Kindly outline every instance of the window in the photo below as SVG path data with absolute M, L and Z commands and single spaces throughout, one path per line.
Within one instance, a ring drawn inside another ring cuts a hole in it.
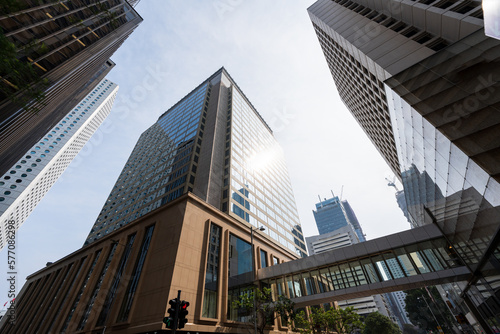
M 267 259 L 267 254 L 264 250 L 260 250 L 260 256 L 261 264 L 261 268 L 264 268 L 268 266 Z
M 135 238 L 135 234 L 128 236 L 126 247 L 124 251 L 118 267 L 117 271 L 114 276 L 114 278 L 109 291 L 102 308 L 99 317 L 97 321 L 96 326 L 103 326 L 107 318 L 108 314 L 115 296 L 116 291 L 120 282 L 121 277 L 125 269 Z
M 75 299 L 72 307 L 69 313 L 64 325 L 61 330 L 61 332 L 65 332 L 76 309 L 87 284 L 98 260 L 101 252 L 99 249 L 96 253 L 94 260 L 90 268 L 80 289 Z
M 77 328 L 78 331 L 83 329 L 85 326 L 87 321 L 100 289 L 102 283 L 106 274 L 112 259 L 116 250 L 117 245 L 115 242 L 111 247 L 108 257 L 95 286 L 92 294 L 88 302 L 85 310 L 83 315 Z
M 217 302 L 218 298 L 219 268 L 220 242 L 222 228 L 212 223 L 211 227 L 207 252 L 207 261 L 205 281 L 205 285 L 202 314 L 202 317 L 211 318 L 216 318 Z
M 138 284 L 142 271 L 149 247 L 154 229 L 154 225 L 147 227 L 140 251 L 139 255 L 130 279 L 120 311 L 118 317 L 118 321 L 126 321 L 128 318 Z
M 251 244 L 231 234 L 229 242 L 229 264 L 228 262 L 229 277 L 233 277 L 252 271 L 252 263 Z

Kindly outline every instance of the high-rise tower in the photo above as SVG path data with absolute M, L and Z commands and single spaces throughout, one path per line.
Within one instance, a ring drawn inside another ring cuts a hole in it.
M 336 196 L 334 196 L 329 199 L 325 199 L 316 204 L 316 211 L 313 212 L 317 227 L 320 235 L 335 231 L 342 227 L 350 225 L 356 233 L 360 241 L 366 241 L 359 222 L 347 200 L 342 201 Z
M 7 314 L 0 322 L 1 333 L 103 332 L 120 333 L 125 331 L 147 333 L 159 332 L 166 329 L 162 321 L 169 307 L 168 299 L 175 298 L 182 289 L 182 299 L 191 302 L 186 330 L 194 332 L 234 331 L 234 323 L 247 321 L 250 314 L 234 306 L 234 302 L 256 282 L 258 269 L 297 259 L 306 252 L 283 154 L 269 127 L 226 71 L 221 68 L 159 117 L 158 121 L 142 134 L 108 198 L 88 237 L 84 247 L 30 276 Z M 285 325 L 278 320 L 274 324 L 277 331 Z
M 114 65 L 109 59 L 134 30 L 142 20 L 133 7 L 138 1 L 115 0 L 93 1 L 76 0 L 72 1 L 52 1 L 43 3 L 22 0 L 3 5 L 0 17 L 0 40 L 6 56 L 5 65 L 0 70 L 0 168 L 0 175 L 4 173 L 51 128 L 55 125 L 100 82 Z
M 44 196 L 110 113 L 119 86 L 105 78 L 96 86 L 94 90 L 77 105 L 57 124 L 51 129 L 6 172 L 0 179 L 0 250 L 5 245 L 7 233 L 12 231 L 12 226 L 18 229 L 24 222 Z
M 304 256 L 306 251 L 290 182 L 282 150 L 273 136 L 272 131 L 226 71 L 220 69 L 159 117 L 158 121 L 142 134 L 110 194 L 87 239 L 88 244 L 175 199 L 187 192 L 191 192 L 206 202 L 236 218 L 257 227 L 264 226 L 270 239 L 299 256 Z
M 473 32 L 482 28 L 482 13 L 480 1 L 435 1 L 431 0 L 413 1 L 389 1 L 375 2 L 363 0 L 319 0 L 308 9 L 309 14 L 341 98 L 365 132 L 377 148 L 396 175 L 400 174 L 396 147 L 386 94 L 383 82 L 393 75 L 413 65 Z
M 494 305 L 500 305 L 500 300 L 497 296 L 498 259 L 495 255 L 500 247 L 500 157 L 500 121 L 499 117 L 500 75 L 500 41 L 486 36 L 483 27 L 481 1 L 450 0 L 390 1 L 379 2 L 360 0 L 319 0 L 309 8 L 310 17 L 342 99 L 402 182 L 411 226 L 434 223 L 440 228 L 461 258 L 479 279 L 462 286 L 457 284 L 453 286 L 474 315 L 485 332 L 494 333 L 491 324 L 500 322 L 500 313 Z

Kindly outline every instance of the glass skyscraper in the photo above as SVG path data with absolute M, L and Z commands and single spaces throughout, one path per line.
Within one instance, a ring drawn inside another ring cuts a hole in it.
M 142 134 L 111 192 L 86 241 L 88 244 L 169 202 L 173 201 L 187 192 L 191 192 L 213 206 L 250 226 L 266 228 L 264 232 L 272 240 L 298 256 L 304 256 L 306 251 L 293 194 L 282 150 L 273 135 L 272 131 L 223 67 L 159 117 L 158 121 Z
M 474 273 L 474 277 L 464 284 L 453 284 L 454 296 L 461 295 L 457 303 L 468 309 L 467 318 L 477 318 L 477 329 L 491 334 L 500 330 L 500 301 L 498 289 L 500 242 L 500 158 L 499 78 L 500 41 L 485 35 L 483 11 L 480 0 L 370 2 L 358 0 L 318 0 L 308 11 L 331 72 L 343 101 L 402 182 L 410 224 L 414 227 L 430 224 L 436 224 L 450 243 L 450 247 Z
M 360 241 L 366 241 L 360 225 L 350 205 L 346 200 L 342 201 L 336 196 L 329 199 L 325 199 L 316 204 L 316 211 L 313 212 L 317 227 L 320 235 L 335 231 L 345 226 L 351 225 L 356 233 Z

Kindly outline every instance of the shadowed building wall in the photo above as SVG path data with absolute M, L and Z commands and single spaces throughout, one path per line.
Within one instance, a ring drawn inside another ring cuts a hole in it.
M 37 272 L 29 277 L 15 302 L 16 325 L 9 324 L 9 316 L 4 316 L 0 324 L 0 332 L 5 333 L 92 333 L 104 331 L 108 333 L 146 333 L 159 332 L 165 328 L 162 321 L 169 307 L 168 300 L 177 297 L 177 291 L 182 290 L 181 298 L 190 302 L 188 322 L 184 330 L 192 332 L 216 332 L 246 333 L 249 327 L 238 321 L 242 315 L 232 309 L 233 297 L 227 293 L 237 286 L 248 286 L 253 280 L 251 273 L 250 229 L 239 221 L 221 212 L 189 193 L 179 198 Z M 293 260 L 294 255 L 271 242 L 260 233 L 254 233 L 255 267 L 259 269 L 274 263 Z M 274 325 L 275 331 L 281 328 L 277 321 Z
M 30 103 L 30 98 L 16 85 L 12 73 L 1 73 L 0 89 L 0 174 L 3 174 L 35 143 L 99 83 L 114 65 L 109 59 L 139 24 L 143 20 L 126 0 L 108 0 L 92 3 L 82 0 L 53 2 L 35 6 L 31 1 L 16 1 L 16 6 L 8 13 L 3 13 L 0 17 L 0 29 L 7 41 L 15 47 L 20 62 L 29 63 L 38 78 L 47 82 L 39 88 L 46 93 L 41 101 Z M 31 108 L 26 111 L 23 106 Z

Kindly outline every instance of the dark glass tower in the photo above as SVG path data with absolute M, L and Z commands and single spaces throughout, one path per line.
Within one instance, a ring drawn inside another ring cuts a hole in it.
M 339 197 L 335 196 L 330 199 L 326 199 L 316 204 L 316 211 L 313 212 L 319 234 L 321 235 L 335 231 L 343 227 L 350 225 L 356 233 L 360 242 L 366 241 L 360 225 L 350 205 L 346 200 L 340 202 Z
M 296 255 L 303 256 L 306 252 L 292 190 L 282 150 L 273 135 L 272 131 L 229 75 L 224 69 L 220 69 L 159 117 L 158 121 L 142 134 L 110 194 L 87 239 L 86 245 L 142 216 L 176 199 L 187 192 L 191 192 L 203 200 L 249 226 L 266 228 L 264 232 L 270 239 Z
M 476 329 L 491 333 L 499 330 L 494 324 L 500 323 L 500 301 L 498 288 L 500 243 L 500 126 L 499 112 L 500 108 L 500 41 L 484 35 L 481 1 L 456 0 L 448 1 L 403 1 L 371 2 L 359 0 L 320 0 L 309 8 L 309 13 L 334 79 L 342 99 L 403 183 L 410 223 L 414 226 L 436 224 L 446 236 L 454 250 L 474 273 L 476 278 L 468 282 L 453 285 L 454 295 L 463 297 L 457 304 L 466 305 L 481 325 Z
M 3 47 L 15 50 L 9 61 L 13 64 L 19 64 L 16 69 L 27 66 L 30 70 L 25 70 L 16 75 L 16 71 L 12 71 L 12 66 L 2 67 L 0 85 L 0 174 L 4 174 L 32 146 L 98 84 L 114 65 L 109 59 L 139 24 L 142 19 L 127 0 L 107 0 L 95 2 L 85 0 L 37 2 L 21 0 L 13 2 L 12 6 L 2 7 L 2 13 L 0 17 L 0 36 Z M 38 87 L 38 91 L 45 94 L 38 100 L 32 100 L 32 96 L 22 85 L 27 82 Z
M 362 230 L 361 226 L 352 208 L 347 200 L 342 200 L 342 205 L 347 218 L 352 225 L 358 236 L 360 240 L 360 242 L 366 241 L 365 237 Z

